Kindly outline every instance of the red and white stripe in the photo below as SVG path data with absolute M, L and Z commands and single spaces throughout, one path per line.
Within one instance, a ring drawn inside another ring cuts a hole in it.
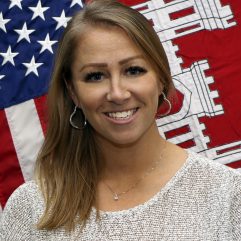
M 15 189 L 24 182 L 32 179 L 34 164 L 39 150 L 44 139 L 44 130 L 46 129 L 45 114 L 45 97 L 41 97 L 34 100 L 30 100 L 25 102 L 5 109 L 0 111 L 0 125 L 2 141 L 2 148 L 0 148 L 0 155 L 2 159 L 0 161 L 0 200 L 1 208 L 5 206 L 7 199 L 14 190 Z

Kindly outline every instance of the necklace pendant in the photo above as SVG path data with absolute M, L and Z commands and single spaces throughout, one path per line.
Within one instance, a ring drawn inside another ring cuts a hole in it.
M 114 201 L 118 201 L 119 199 L 118 195 L 116 194 L 115 193 L 113 197 Z

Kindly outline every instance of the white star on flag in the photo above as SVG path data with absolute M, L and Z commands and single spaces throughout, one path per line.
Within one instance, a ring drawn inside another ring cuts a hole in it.
M 16 31 L 19 35 L 18 41 L 16 42 L 20 42 L 22 39 L 26 39 L 30 44 L 30 40 L 29 35 L 36 30 L 29 30 L 28 31 L 27 26 L 26 22 L 25 22 L 22 29 L 17 29 L 13 30 Z
M 9 22 L 11 19 L 4 19 L 1 11 L 0 14 L 0 27 L 5 33 L 6 31 L 6 29 L 5 24 Z
M 37 3 L 36 7 L 29 7 L 29 10 L 30 8 L 33 12 L 34 13 L 31 20 L 36 19 L 34 18 L 39 17 L 43 19 L 44 20 L 45 20 L 44 13 L 48 8 L 49 10 L 49 7 L 42 7 L 41 2 L 40 0 L 39 0 L 38 5 Z
M 5 63 L 9 62 L 13 65 L 15 66 L 15 64 L 13 58 L 20 53 L 13 53 L 11 49 L 11 46 L 9 46 L 7 52 L 5 53 L 0 53 L 0 54 L 3 58 L 3 62 L 2 65 L 7 64 Z
M 72 0 L 71 6 L 69 7 L 72 7 L 76 4 L 81 5 L 79 6 L 83 7 L 82 1 L 80 0 Z
M 51 41 L 49 35 L 50 34 L 47 34 L 45 40 L 41 41 L 38 41 L 42 46 L 40 53 L 41 53 L 46 50 L 49 50 L 49 52 L 53 53 L 52 46 L 54 44 L 58 42 L 56 41 Z
M 22 9 L 22 5 L 21 4 L 22 0 L 10 0 L 11 4 L 10 3 L 9 9 L 10 9 L 15 6 L 20 7 L 18 8 Z
M 64 27 L 66 27 L 68 22 L 71 18 L 72 17 L 66 17 L 65 15 L 65 11 L 63 10 L 60 17 L 53 17 L 54 20 L 58 22 L 57 26 L 55 30 L 56 30 L 63 26 Z
M 37 68 L 39 67 L 44 63 L 36 63 L 35 61 L 35 57 L 33 56 L 30 63 L 23 63 L 24 66 L 28 68 L 27 69 L 25 76 L 26 76 L 33 72 L 36 76 L 40 76 L 38 74 Z

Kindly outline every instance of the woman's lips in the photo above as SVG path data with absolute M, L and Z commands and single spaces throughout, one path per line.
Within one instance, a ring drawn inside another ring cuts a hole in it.
M 123 111 L 107 112 L 103 113 L 109 118 L 107 119 L 111 119 L 116 122 L 117 120 L 117 122 L 121 121 L 120 122 L 132 120 L 132 118 L 138 110 L 140 108 L 134 108 L 132 109 L 131 109 Z

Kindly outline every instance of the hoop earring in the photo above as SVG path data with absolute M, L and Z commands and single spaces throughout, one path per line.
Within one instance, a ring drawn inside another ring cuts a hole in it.
M 172 106 L 171 102 L 167 99 L 165 93 L 164 92 L 160 93 L 163 95 L 163 100 L 167 102 L 169 108 L 168 109 L 164 114 L 159 114 L 158 117 L 162 117 L 166 116 L 171 112 Z
M 71 114 L 69 120 L 71 126 L 76 129 L 81 130 L 85 128 L 87 124 L 86 118 L 84 114 L 83 113 L 84 118 L 84 122 L 83 126 L 80 126 L 80 127 L 76 125 L 73 121 L 73 118 L 77 111 L 77 108 L 79 107 L 75 106 L 74 110 Z

